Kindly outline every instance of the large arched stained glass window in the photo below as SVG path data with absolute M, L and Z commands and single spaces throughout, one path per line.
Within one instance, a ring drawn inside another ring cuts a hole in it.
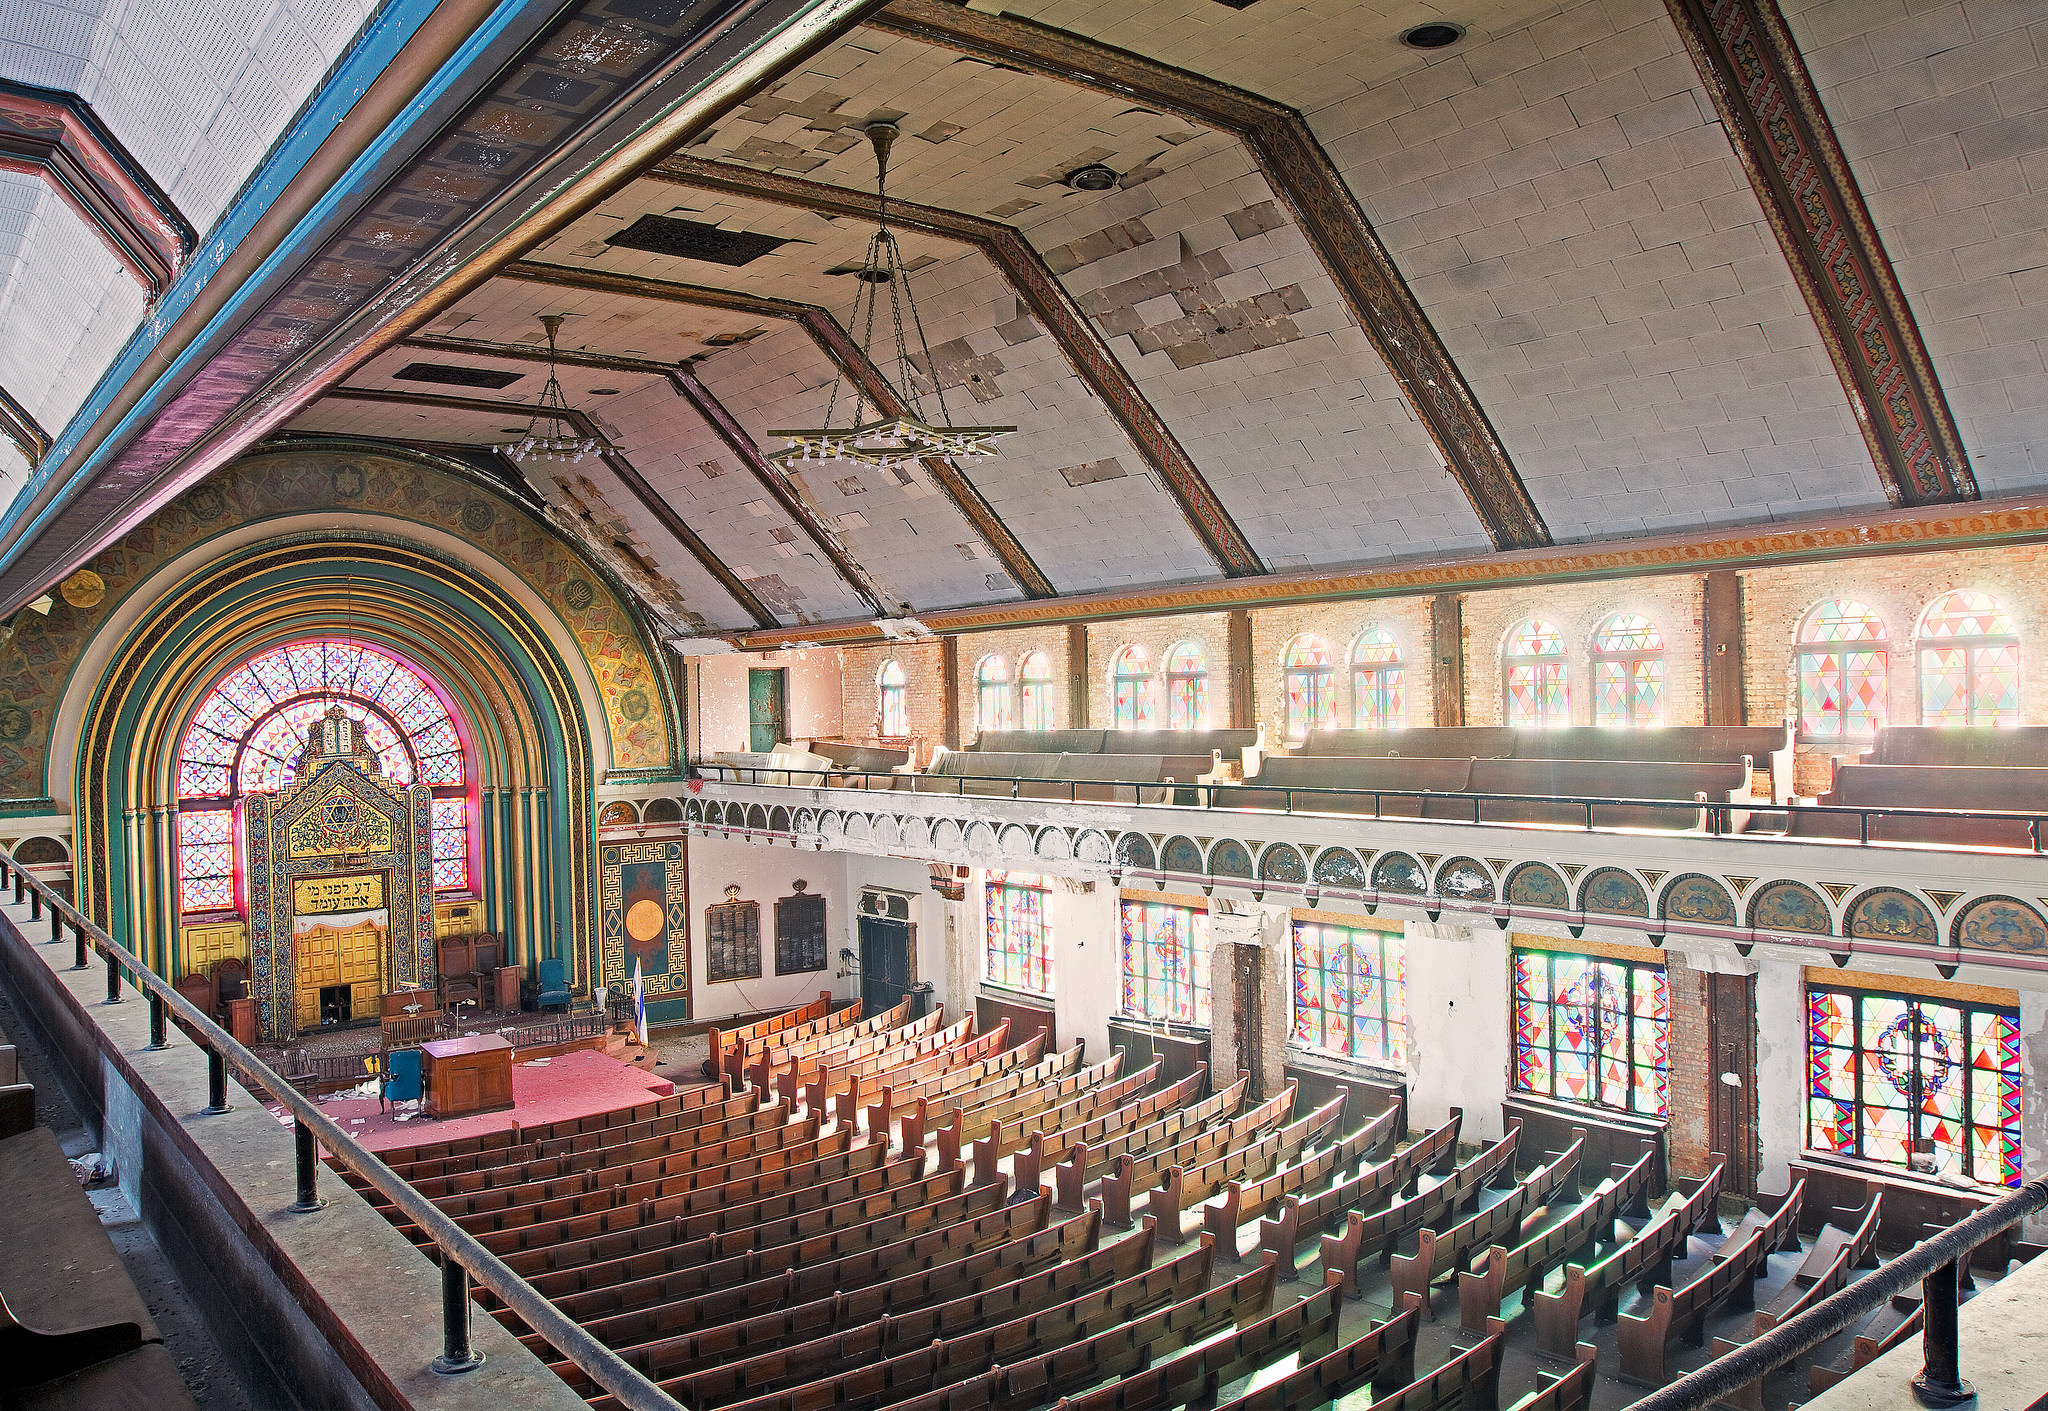
M 1353 705 L 1353 726 L 1359 729 L 1398 729 L 1405 725 L 1404 672 L 1398 647 L 1390 633 L 1380 627 L 1368 630 L 1359 637 L 1352 651 Z
M 1048 655 L 1042 651 L 1032 651 L 1025 656 L 1020 665 L 1020 703 L 1018 728 L 1029 731 L 1043 732 L 1055 729 L 1053 671 Z
M 1988 594 L 1965 590 L 1947 594 L 1931 603 L 1922 618 L 1918 643 L 1921 719 L 1925 726 L 2011 726 L 2019 724 L 2019 640 L 2009 617 L 2000 604 Z
M 1300 740 L 1313 731 L 1334 729 L 1335 725 L 1335 672 L 1328 646 L 1318 637 L 1303 635 L 1290 642 L 1283 657 L 1285 692 L 1286 734 L 1289 739 Z
M 1117 654 L 1112 665 L 1112 726 L 1121 730 L 1153 729 L 1155 719 L 1157 681 L 1145 650 L 1140 646 L 1134 644 L 1123 647 Z
M 908 680 L 898 660 L 890 659 L 883 663 L 877 674 L 878 726 L 880 737 L 886 739 L 903 739 L 908 737 L 906 689 Z
M 1665 724 L 1664 645 L 1660 631 L 1641 615 L 1619 612 L 1604 621 L 1594 636 L 1593 651 L 1595 725 L 1613 728 L 1656 728 Z
M 1166 677 L 1169 730 L 1199 730 L 1208 727 L 1208 715 L 1206 693 L 1206 662 L 1201 647 L 1194 642 L 1184 641 L 1173 646 L 1166 657 Z
M 1551 728 L 1569 725 L 1568 670 L 1562 634 L 1552 623 L 1531 619 L 1510 631 L 1503 649 L 1503 676 L 1506 724 L 1520 728 Z
M 1012 729 L 1012 687 L 1008 662 L 998 654 L 982 658 L 976 669 L 976 726 L 978 731 L 999 731 Z
M 272 647 L 230 670 L 201 701 L 181 741 L 177 771 L 180 907 L 187 914 L 230 910 L 236 906 L 234 808 L 248 793 L 278 793 L 293 784 L 296 760 L 314 723 L 336 705 L 360 724 L 386 779 L 403 786 L 419 782 L 433 786 L 433 851 L 436 888 L 463 890 L 470 880 L 469 778 L 461 736 L 440 691 L 417 669 L 384 649 L 351 640 L 317 639 Z
M 1814 607 L 1801 624 L 1797 657 L 1801 735 L 1811 739 L 1867 738 L 1886 722 L 1888 693 L 1888 635 L 1883 620 L 1863 603 L 1844 599 L 1828 599 Z

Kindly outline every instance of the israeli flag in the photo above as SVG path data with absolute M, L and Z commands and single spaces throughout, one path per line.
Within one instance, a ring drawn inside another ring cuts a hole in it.
M 633 983 L 634 1021 L 639 1043 L 644 1047 L 649 1045 L 643 978 L 642 961 L 636 956 Z

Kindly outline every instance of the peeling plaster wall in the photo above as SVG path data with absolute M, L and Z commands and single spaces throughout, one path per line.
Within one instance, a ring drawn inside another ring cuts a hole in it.
M 848 864 L 868 862 L 841 854 L 756 846 L 742 842 L 694 838 L 689 845 L 692 1019 L 698 1022 L 806 1004 L 827 988 L 842 1002 L 858 993 L 856 980 L 836 978 L 838 950 L 857 945 Z M 761 978 L 708 984 L 705 908 L 724 902 L 728 884 L 740 886 L 739 900 L 759 902 L 761 910 Z M 775 973 L 774 902 L 793 893 L 792 880 L 803 878 L 810 893 L 824 895 L 827 902 L 827 969 L 784 976 Z
M 1509 1065 L 1508 935 L 1483 922 L 1479 927 L 1411 921 L 1406 924 L 1408 1042 L 1407 1067 L 1411 1130 L 1427 1130 L 1443 1124 L 1452 1106 L 1464 1108 L 1461 1141 L 1491 1140 L 1503 1134 L 1501 1099 L 1506 1094 Z
M 693 758 L 707 758 L 720 751 L 750 750 L 749 671 L 755 669 L 786 669 L 785 713 L 788 739 L 801 741 L 813 738 L 836 738 L 842 733 L 843 694 L 839 653 L 827 648 L 691 659 L 689 670 L 689 752 Z

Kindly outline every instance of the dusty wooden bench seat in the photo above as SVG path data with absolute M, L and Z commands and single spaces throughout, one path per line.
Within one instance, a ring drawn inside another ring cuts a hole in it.
M 963 1093 L 992 1088 L 1008 1079 L 1022 1079 L 1009 1090 L 1013 1093 L 1065 1075 L 1077 1068 L 1082 1046 L 1078 1045 L 1064 1054 L 1044 1055 L 1049 1033 L 1042 1025 L 1025 1042 L 971 1063 L 941 1069 L 927 1077 L 905 1081 L 891 1077 L 866 1109 L 866 1128 L 872 1134 L 890 1137 L 893 1123 L 900 1123 L 905 1147 L 924 1143 L 932 1116 Z M 1008 1032 L 1007 1017 L 999 1027 Z
M 1337 1349 L 1312 1360 L 1304 1359 L 1293 1372 L 1221 1405 L 1217 1411 L 1322 1411 L 1339 1399 L 1369 1385 L 1378 1397 L 1391 1394 L 1413 1381 L 1416 1342 L 1420 1319 L 1420 1310 L 1411 1304 Z
M 1112 1133 L 1141 1126 L 1158 1114 L 1184 1105 L 1201 1086 L 1190 1078 L 1151 1093 L 1145 1090 L 1157 1079 L 1164 1063 L 1158 1060 L 1144 1070 L 1114 1085 L 1115 1094 L 1128 1094 L 1112 1104 L 1108 1093 L 1084 1094 L 1060 1107 L 1017 1120 L 992 1123 L 987 1136 L 972 1143 L 976 1181 L 1000 1177 L 999 1162 L 1004 1156 L 1018 1155 L 1017 1182 L 1020 1189 L 1038 1184 L 1048 1150 L 1060 1151 L 1087 1132 L 1099 1139 Z
M 1715 1212 L 1723 1167 L 1718 1164 L 1690 1192 L 1674 1193 L 1661 1209 L 1628 1240 L 1590 1266 L 1567 1262 L 1557 1291 L 1532 1286 L 1530 1298 L 1540 1349 L 1554 1357 L 1570 1356 L 1578 1341 L 1578 1328 L 1589 1309 L 1598 1309 L 1604 1322 L 1613 1320 L 1622 1288 L 1633 1284 L 1646 1294 L 1657 1285 L 1669 1282 L 1672 1264 L 1683 1255 L 1689 1237 L 1700 1228 L 1718 1228 Z
M 1270 1099 L 1225 1120 L 1225 1114 L 1193 1117 L 1165 1142 L 1147 1141 L 1144 1146 L 1128 1145 L 1101 1176 L 1098 1189 L 1108 1223 L 1119 1230 L 1131 1226 L 1134 1197 L 1140 1193 L 1156 1194 L 1155 1187 L 1173 1171 L 1180 1171 L 1176 1184 L 1184 1177 L 1186 1167 L 1201 1167 L 1213 1160 L 1220 1160 L 1270 1132 L 1275 1136 L 1294 1105 L 1297 1088 L 1290 1085 Z M 1181 1208 L 1178 1191 L 1170 1202 L 1175 1225 Z M 1304 1126 L 1299 1139 L 1305 1142 L 1308 1131 Z
M 1964 766 L 2031 769 L 2048 769 L 2048 726 L 1992 727 L 1885 726 L 1875 732 L 1871 746 L 1854 762 L 1871 765 L 1920 766 Z
M 1230 1186 L 1260 1179 L 1296 1161 L 1302 1152 L 1327 1141 L 1341 1123 L 1347 1095 L 1341 1093 L 1325 1105 L 1294 1122 L 1250 1139 L 1241 1139 L 1208 1160 L 1195 1164 L 1171 1164 L 1158 1176 L 1158 1184 L 1148 1193 L 1146 1212 L 1158 1222 L 1164 1239 L 1176 1243 L 1183 1239 L 1182 1213 L 1211 1199 Z M 1234 1251 L 1235 1227 L 1226 1236 Z M 1336 1151 L 1333 1143 L 1324 1149 Z
M 1425 1171 L 1444 1171 L 1455 1158 L 1457 1139 L 1462 1123 L 1462 1110 L 1453 1108 L 1448 1122 L 1388 1158 L 1361 1169 L 1351 1177 L 1312 1192 L 1282 1196 L 1276 1215 L 1259 1220 L 1258 1249 L 1274 1254 L 1283 1280 L 1297 1277 L 1294 1260 L 1297 1247 L 1303 1239 L 1320 1238 L 1355 1211 L 1380 1210 L 1400 1192 L 1411 1187 Z
M 1409 1234 L 1450 1221 L 1477 1199 L 1477 1192 L 1511 1174 L 1521 1131 L 1512 1124 L 1505 1135 L 1435 1184 L 1371 1213 L 1349 1211 L 1341 1234 L 1323 1234 L 1318 1246 L 1323 1270 L 1338 1272 L 1348 1294 L 1358 1291 L 1357 1268 L 1368 1255 L 1385 1257 Z
M 1497 1318 L 1489 1321 L 1489 1332 L 1478 1344 L 1457 1352 L 1446 1361 L 1399 1390 L 1373 1401 L 1378 1411 L 1436 1411 L 1440 1408 L 1492 1408 L 1498 1406 L 1498 1387 L 1506 1336 L 1505 1326 Z
M 1458 1275 L 1460 1328 L 1470 1334 L 1484 1331 L 1487 1320 L 1499 1314 L 1505 1298 L 1525 1288 L 1540 1285 L 1550 1268 L 1612 1237 L 1615 1221 L 1624 1213 L 1648 1217 L 1647 1199 L 1656 1152 L 1648 1147 L 1630 1168 L 1613 1167 L 1611 1176 L 1555 1224 L 1511 1248 L 1495 1242 Z
M 1854 808 L 1893 808 L 2032 813 L 2048 818 L 2048 768 L 1929 765 L 1915 766 L 1851 764 L 1836 767 L 1833 789 L 1819 797 L 1818 804 Z M 2028 819 L 1972 818 L 1960 813 L 1955 817 L 1871 816 L 1868 833 L 1871 842 L 1936 844 L 1963 847 L 2032 850 L 2033 842 Z M 1856 816 L 1823 814 L 1797 808 L 1788 810 L 1792 837 L 1860 839 L 1862 826 Z
M 942 1005 L 918 1020 L 910 1020 L 908 998 L 889 1010 L 832 1033 L 771 1045 L 752 1057 L 744 1070 L 750 1086 L 765 1087 L 766 1083 L 755 1075 L 779 1071 L 785 1066 L 833 1054 L 855 1057 L 887 1045 L 892 1035 L 900 1039 L 917 1036 L 939 1028 L 944 1022 Z
M 1318 731 L 1311 734 L 1296 747 L 1294 756 L 1461 760 L 1510 757 L 1514 751 L 1517 731 L 1512 727 L 1474 726 L 1442 726 L 1387 730 Z
M 1321 756 L 1268 757 L 1257 775 L 1247 779 L 1242 787 L 1219 790 L 1217 800 L 1221 806 L 1325 813 L 1372 814 L 1376 803 L 1371 791 L 1388 790 L 1376 800 L 1381 817 L 1423 817 L 1424 794 L 1457 793 L 1467 788 L 1473 761 L 1464 759 Z M 1344 790 L 1350 793 L 1316 793 L 1311 790 Z M 1288 789 L 1304 790 L 1290 796 Z
M 824 1111 L 828 1103 L 842 1121 L 852 1121 L 859 1107 L 880 1098 L 883 1087 L 898 1079 L 912 1084 L 952 1069 L 970 1067 L 1001 1051 L 1008 1043 L 1008 1018 L 1002 1019 L 988 1032 L 976 1034 L 977 1018 L 970 1012 L 954 1025 L 914 1044 L 897 1046 L 844 1062 L 822 1060 L 815 1072 L 801 1078 L 800 1085 L 806 1110 Z M 778 1092 L 782 1083 L 798 1081 L 796 1073 L 778 1077 Z
M 1576 1199 L 1578 1170 L 1584 1142 L 1583 1135 L 1568 1149 L 1521 1179 L 1505 1197 L 1442 1230 L 1425 1227 L 1419 1233 L 1417 1250 L 1413 1255 L 1393 1254 L 1390 1261 L 1392 1296 L 1397 1302 L 1411 1292 L 1420 1299 L 1425 1316 L 1433 1319 L 1433 1294 L 1436 1281 L 1461 1269 L 1476 1251 L 1517 1233 L 1524 1222 L 1556 1196 Z
M 1142 1156 L 1156 1149 L 1173 1146 L 1183 1135 L 1200 1132 L 1211 1124 L 1230 1120 L 1239 1110 L 1249 1089 L 1248 1075 L 1226 1089 L 1191 1104 L 1156 1110 L 1130 1125 L 1120 1126 L 1113 1121 L 1089 1124 L 1056 1134 L 1047 1143 L 1055 1151 L 1065 1148 L 1066 1158 L 1053 1167 L 1056 1204 L 1068 1209 L 1081 1209 L 1085 1189 L 1123 1155 Z M 1185 1094 L 1190 1098 L 1206 1084 L 1206 1064 L 1196 1068 L 1201 1081 Z
M 1320 1148 L 1300 1160 L 1250 1182 L 1233 1179 L 1224 1184 L 1220 1197 L 1202 1207 L 1203 1227 L 1218 1238 L 1221 1257 L 1235 1258 L 1237 1230 L 1257 1219 L 1285 1197 L 1307 1198 L 1329 1187 L 1342 1173 L 1379 1157 L 1396 1136 L 1400 1109 L 1390 1107 L 1334 1144 Z
M 741 1076 L 744 1063 L 775 1043 L 809 1038 L 857 1023 L 862 1016 L 862 1002 L 857 999 L 835 1011 L 830 1008 L 830 992 L 821 992 L 818 1000 L 780 1015 L 733 1030 L 710 1029 L 707 1038 L 711 1075 L 736 1080 Z
M 844 1049 L 807 1055 L 770 1069 L 764 1065 L 755 1070 L 780 1098 L 793 1103 L 800 1092 L 818 1086 L 821 1100 L 817 1110 L 822 1110 L 825 1075 L 840 1072 L 856 1077 L 914 1065 L 935 1056 L 950 1055 L 971 1042 L 977 1017 L 972 1012 L 943 1028 L 943 1005 L 938 1005 L 927 1017 L 903 1028 L 870 1037 Z
M 1691 801 L 1703 793 L 1707 803 L 1723 804 L 1748 800 L 1750 782 L 1747 762 L 1700 764 L 1598 760 L 1474 760 L 1468 788 L 1470 793 L 1530 796 L 1518 799 L 1473 801 L 1457 811 L 1460 801 L 1433 802 L 1425 816 L 1471 820 L 1476 803 L 1480 822 L 1585 826 L 1586 807 L 1575 803 L 1545 803 L 1544 798 L 1586 798 Z M 1689 808 L 1617 805 L 1596 806 L 1592 820 L 1595 827 L 1695 832 L 1705 827 L 1704 811 Z
M 996 1123 L 1017 1120 L 1068 1102 L 1085 1102 L 1103 1089 L 1127 1083 L 1121 1075 L 1126 1052 L 1119 1047 L 1103 1062 L 1087 1068 L 1073 1068 L 1037 1075 L 1037 1071 L 947 1096 L 927 1105 L 927 1132 L 936 1138 L 941 1160 L 957 1159 L 972 1143 L 986 1136 Z M 1163 1070 L 1163 1063 L 1155 1062 L 1121 1089 L 1118 1100 L 1142 1090 Z M 1081 1044 L 1068 1052 L 1078 1058 Z

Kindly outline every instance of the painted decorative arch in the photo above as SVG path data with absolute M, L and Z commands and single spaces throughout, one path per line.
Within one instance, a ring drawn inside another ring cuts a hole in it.
M 900 846 L 902 839 L 902 835 L 898 820 L 892 815 L 884 814 L 877 814 L 872 817 L 871 829 L 872 839 L 876 845 L 885 849 Z
M 1828 905 L 1814 889 L 1801 882 L 1787 879 L 1770 882 L 1758 889 L 1749 903 L 1748 924 L 1755 930 L 1824 935 L 1833 935 L 1833 921 Z
M 38 835 L 24 839 L 11 850 L 15 860 L 25 866 L 48 866 L 65 864 L 71 860 L 69 852 L 61 841 L 52 837 Z
M 600 810 L 598 816 L 598 823 L 601 827 L 634 825 L 640 822 L 640 816 L 631 801 L 615 800 L 605 804 Z
M 1405 852 L 1392 851 L 1381 854 L 1372 870 L 1372 885 L 1376 890 L 1403 895 L 1425 895 L 1428 884 L 1427 873 L 1416 859 Z
M 1287 843 L 1269 845 L 1259 858 L 1259 874 L 1262 879 L 1275 882 L 1301 884 L 1308 880 L 1307 867 L 1298 849 Z
M 767 827 L 767 815 L 764 806 L 760 804 L 753 804 L 748 809 L 746 815 L 746 827 L 752 831 L 765 831 Z
M 2048 927 L 2034 908 L 2015 898 L 1994 895 L 1974 899 L 1960 911 L 1952 927 L 1952 944 L 1980 950 L 2048 957 Z
M 1605 867 L 1590 873 L 1581 885 L 1579 910 L 1589 914 L 1595 913 L 1648 919 L 1649 914 L 1647 894 L 1640 880 L 1632 873 L 1619 868 Z
M 648 801 L 643 807 L 642 813 L 643 821 L 651 823 L 674 823 L 682 821 L 684 816 L 681 803 L 677 799 L 666 797 L 658 797 Z
M 1929 906 L 1918 896 L 1899 888 L 1879 887 L 1863 892 L 1844 912 L 1843 934 L 1853 939 L 1937 945 L 1941 939 L 1940 929 Z
M 988 823 L 976 821 L 967 828 L 965 836 L 966 849 L 970 855 L 979 858 L 990 858 L 995 856 L 998 850 L 995 830 Z
M 1660 896 L 1659 913 L 1662 918 L 1704 925 L 1734 926 L 1737 915 L 1735 905 L 1724 885 L 1702 874 L 1692 873 L 1683 875 L 1667 883 Z
M 1136 832 L 1124 832 L 1117 837 L 1114 850 L 1114 860 L 1123 867 L 1149 871 L 1156 867 L 1156 856 L 1152 843 L 1146 835 Z
M 1478 860 L 1468 857 L 1456 857 L 1443 862 L 1438 869 L 1435 891 L 1442 896 L 1468 902 L 1491 902 L 1495 896 L 1495 885 L 1490 871 Z
M 1039 831 L 1033 843 L 1034 856 L 1044 860 L 1067 860 L 1071 858 L 1071 844 L 1066 830 L 1056 826 L 1048 826 Z
M 1511 905 L 1562 911 L 1570 909 L 1570 894 L 1564 880 L 1556 870 L 1541 862 L 1527 862 L 1518 866 L 1510 873 L 1506 887 L 1506 896 Z
M 844 818 L 842 835 L 847 842 L 852 843 L 867 842 L 872 836 L 870 820 L 865 815 L 858 813 L 849 813 Z
M 1223 839 L 1212 846 L 1208 859 L 1208 870 L 1211 876 L 1219 879 L 1250 880 L 1254 874 L 1251 854 L 1244 844 L 1234 839 Z
M 1184 836 L 1175 836 L 1167 840 L 1161 853 L 1160 871 L 1191 876 L 1200 876 L 1206 873 L 1202 849 L 1191 839 Z
M 778 805 L 770 811 L 768 825 L 770 830 L 778 834 L 785 834 L 791 831 L 791 817 L 790 812 L 787 808 Z
M 933 824 L 931 836 L 932 845 L 935 850 L 942 852 L 948 852 L 962 849 L 964 845 L 964 835 L 959 824 L 955 820 L 942 818 Z
M 1314 860 L 1313 877 L 1316 885 L 1363 890 L 1368 886 L 1367 870 L 1355 851 L 1341 847 L 1325 847 L 1317 853 Z
M 1089 829 L 1079 834 L 1074 843 L 1073 855 L 1077 860 L 1088 863 L 1107 864 L 1112 860 L 1112 846 L 1107 836 L 1099 830 Z
M 1001 828 L 999 834 L 999 849 L 1003 855 L 1013 858 L 1031 857 L 1034 852 L 1034 840 L 1030 830 L 1018 824 L 1009 824 Z

